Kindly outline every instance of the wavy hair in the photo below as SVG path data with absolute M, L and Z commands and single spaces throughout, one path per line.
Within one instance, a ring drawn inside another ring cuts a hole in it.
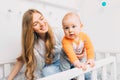
M 43 14 L 38 11 L 39 10 L 34 9 L 30 9 L 24 13 L 22 21 L 22 52 L 21 56 L 17 58 L 17 60 L 22 61 L 24 62 L 26 66 L 25 75 L 27 79 L 28 80 L 34 80 L 35 76 L 34 77 L 34 73 L 36 66 L 36 59 L 34 53 L 34 46 L 35 42 L 38 42 L 38 39 L 41 37 L 35 32 L 34 32 L 32 24 L 33 22 L 33 13 L 38 13 L 42 15 Z M 45 39 L 45 43 L 46 47 L 44 48 L 46 48 L 45 59 L 46 64 L 51 64 L 53 60 L 54 56 L 53 51 L 55 43 L 55 39 L 54 38 L 53 33 L 50 26 L 49 25 L 48 23 L 48 32 L 46 34 Z

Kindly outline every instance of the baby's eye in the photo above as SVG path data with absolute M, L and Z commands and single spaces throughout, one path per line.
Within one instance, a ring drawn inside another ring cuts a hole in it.
M 72 28 L 75 28 L 77 26 L 73 25 Z
M 68 27 L 63 28 L 66 29 L 66 30 L 70 28 Z

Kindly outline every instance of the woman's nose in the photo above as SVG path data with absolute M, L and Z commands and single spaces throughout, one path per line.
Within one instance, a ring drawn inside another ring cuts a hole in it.
M 41 27 L 42 26 L 44 25 L 44 21 L 39 21 Z

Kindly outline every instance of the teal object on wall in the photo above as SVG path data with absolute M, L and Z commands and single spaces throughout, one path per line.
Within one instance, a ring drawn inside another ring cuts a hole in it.
M 106 6 L 107 3 L 104 1 L 102 3 L 103 8 L 105 6 Z

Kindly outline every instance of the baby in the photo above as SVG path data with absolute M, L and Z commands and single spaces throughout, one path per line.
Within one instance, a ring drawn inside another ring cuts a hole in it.
M 62 21 L 63 30 L 65 35 L 62 40 L 62 44 L 63 52 L 65 52 L 61 54 L 61 63 L 60 67 L 62 70 L 62 71 L 70 69 L 74 67 L 81 68 L 84 70 L 86 70 L 86 64 L 89 64 L 92 68 L 95 65 L 94 60 L 94 51 L 93 46 L 91 42 L 89 37 L 83 32 L 82 31 L 83 26 L 78 15 L 75 13 L 69 12 L 71 13 L 67 13 L 64 17 Z

